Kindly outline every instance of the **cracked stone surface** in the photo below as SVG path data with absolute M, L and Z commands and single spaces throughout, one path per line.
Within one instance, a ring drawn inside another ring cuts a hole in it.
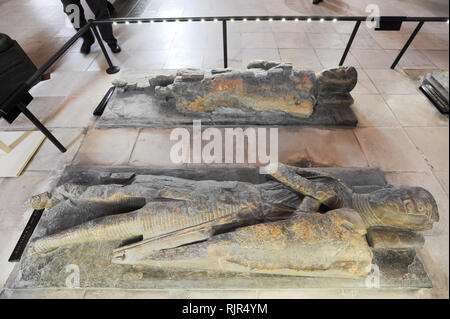
M 142 79 L 126 79 L 116 80 L 112 83 L 118 90 L 99 121 L 98 126 L 168 126 L 188 124 L 194 119 L 200 119 L 205 124 L 290 125 L 299 124 L 356 126 L 357 120 L 350 106 L 354 103 L 350 93 L 356 85 L 358 76 L 355 67 L 341 67 L 327 70 L 317 73 L 313 71 L 296 69 L 289 63 L 258 60 L 251 62 L 246 70 L 230 69 L 214 69 L 210 70 L 194 69 L 181 69 L 177 71 L 157 71 Z

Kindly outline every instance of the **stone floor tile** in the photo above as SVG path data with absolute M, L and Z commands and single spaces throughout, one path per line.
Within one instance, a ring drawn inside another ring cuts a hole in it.
M 31 95 L 37 97 L 74 96 L 79 96 L 85 94 L 88 87 L 90 95 L 104 95 L 111 86 L 111 82 L 116 78 L 120 77 L 120 74 L 108 75 L 103 69 L 102 71 L 82 72 L 77 72 L 73 71 L 69 72 L 59 71 L 51 74 L 51 79 L 38 84 L 30 90 Z
M 429 168 L 422 156 L 415 146 L 410 140 L 402 128 L 360 128 L 355 130 L 356 135 L 367 158 L 371 166 L 376 166 L 381 168 L 386 171 L 428 171 Z
M 338 67 L 344 51 L 343 49 L 314 49 L 321 63 L 324 68 L 331 68 Z M 352 66 L 359 69 L 360 65 L 350 52 L 345 59 L 344 66 Z
M 442 69 L 447 69 L 448 71 L 449 65 L 449 51 L 447 50 L 440 51 L 432 50 L 422 50 L 423 54 L 434 64 L 438 67 Z
M 333 27 L 337 33 L 342 34 L 346 34 L 350 35 L 352 32 L 354 28 L 355 24 L 355 22 L 351 21 L 339 21 L 335 23 L 334 22 Z M 358 31 L 358 35 L 359 37 L 360 33 L 364 34 L 366 37 L 367 35 L 366 27 L 363 25 L 361 25 Z
M 420 33 L 422 34 L 418 34 L 414 40 L 411 45 L 415 48 L 417 49 L 421 49 L 428 50 L 428 49 L 435 50 L 448 50 L 449 46 L 448 38 L 448 34 L 443 37 L 440 36 L 436 34 L 426 33 Z
M 49 190 L 52 186 L 54 174 L 47 172 L 24 172 L 21 176 L 13 178 L 4 178 L 1 182 L 0 186 L 1 190 L 0 195 L 0 201 L 2 204 L 0 207 L 0 228 L 5 229 L 12 228 L 18 225 L 18 226 L 23 228 L 26 224 L 31 213 L 31 211 L 25 207 L 24 203 L 32 196 Z
M 134 69 L 162 69 L 167 61 L 169 52 L 171 51 L 166 50 L 138 51 L 127 51 L 126 52 L 124 48 L 121 53 L 111 57 L 113 64 L 119 66 L 121 70 Z M 104 70 L 108 68 L 107 62 L 105 58 L 102 54 L 99 54 L 89 67 L 88 71 L 100 71 Z
M 409 49 L 404 54 L 398 64 L 398 67 L 404 69 L 431 69 L 436 68 L 436 65 L 431 61 L 419 50 Z M 394 62 L 401 50 L 387 50 L 385 51 L 392 56 L 392 62 Z
M 61 102 L 58 110 L 54 112 L 50 118 L 45 123 L 48 128 L 85 128 L 93 125 L 98 117 L 93 115 L 93 112 L 103 98 L 106 91 L 101 94 L 90 94 L 89 91 L 82 95 L 76 96 L 69 96 Z
M 403 72 L 395 70 L 383 69 L 368 69 L 366 71 L 369 77 L 377 88 L 380 93 L 385 94 L 417 94 L 420 92 L 417 88 L 415 83 L 406 76 Z
M 332 24 L 328 23 L 322 23 L 315 21 L 317 22 L 310 22 L 312 23 L 304 22 L 299 22 L 299 29 L 300 27 L 303 32 L 309 33 L 324 34 L 328 34 L 335 33 L 336 31 Z
M 358 119 L 358 127 L 396 127 L 400 125 L 392 112 L 386 104 L 382 96 L 381 95 L 377 95 L 357 94 L 353 93 L 352 95 L 355 101 L 352 107 Z
M 357 69 L 358 75 L 358 80 L 357 84 L 353 90 L 352 90 L 351 94 L 370 94 L 372 95 L 380 93 L 378 91 L 371 80 L 363 69 Z
M 353 49 L 373 50 L 377 50 L 382 49 L 380 45 L 368 34 L 361 34 L 359 31 L 354 40 L 351 47 Z M 342 33 L 341 38 L 344 43 L 348 43 L 349 37 L 350 39 L 350 34 L 343 34 Z
M 424 24 L 423 29 L 422 27 L 422 32 L 427 33 L 436 34 L 438 33 L 449 34 L 449 25 L 445 22 L 438 22 L 434 23 L 428 23 Z
M 144 51 L 162 51 L 169 50 L 172 46 L 176 34 L 176 30 L 169 28 L 162 29 L 157 27 L 156 24 L 143 24 L 139 25 L 134 24 L 128 25 L 124 31 L 120 33 L 116 31 L 116 35 L 123 50 L 127 52 Z
M 427 162 L 434 170 L 441 171 L 449 171 L 449 127 L 425 127 L 421 128 L 417 127 L 408 127 L 404 129 L 416 146 L 423 154 Z
M 32 102 L 28 105 L 28 109 L 42 122 L 45 123 L 49 121 L 54 115 L 54 114 L 59 112 L 64 101 L 65 97 L 61 96 L 54 96 L 50 97 L 35 97 Z M 29 119 L 22 114 L 12 123 L 14 124 L 10 124 L 3 119 L 4 118 L 0 119 L 0 130 L 33 130 L 36 128 Z
M 425 244 L 424 248 L 425 248 L 441 270 L 447 275 L 446 281 L 437 283 L 440 287 L 442 285 L 447 288 L 447 295 L 448 293 L 448 285 L 449 263 L 449 238 L 448 233 L 438 236 L 425 236 Z
M 448 126 L 449 122 L 448 118 L 439 112 L 429 100 L 424 95 L 385 95 L 384 97 L 391 110 L 395 115 L 402 126 Z
M 394 61 L 390 53 L 382 49 L 378 50 L 369 49 L 357 49 L 355 48 L 350 50 L 350 52 L 364 69 L 386 69 L 390 67 Z
M 307 35 L 311 44 L 313 48 L 332 49 L 345 49 L 346 45 L 341 39 L 339 35 L 340 34 L 332 33 L 307 33 Z
M 301 68 L 318 70 L 323 68 L 321 63 L 314 50 L 315 49 L 279 49 L 281 61 L 286 62 L 292 63 L 297 68 Z
M 393 49 L 402 49 L 409 37 L 409 35 L 400 33 L 399 32 L 383 31 L 376 31 L 371 33 L 371 37 L 375 40 L 382 49 L 392 50 Z
M 35 154 L 25 169 L 28 171 L 61 171 L 66 165 L 70 165 L 84 138 L 84 130 L 79 128 L 75 129 L 68 129 L 64 128 L 62 129 L 53 129 L 52 133 L 61 143 L 67 150 L 65 153 L 61 153 L 50 140 L 46 139 Z
M 447 195 L 449 194 L 449 172 L 447 171 L 433 171 L 434 174 L 440 183 Z
M 242 52 L 242 63 L 245 67 L 251 61 L 261 59 L 273 61 L 280 61 L 280 57 L 279 50 L 277 49 L 269 49 L 265 48 L 267 49 L 243 49 Z
M 128 162 L 136 141 L 138 134 L 138 129 L 113 129 L 99 130 L 95 129 L 88 132 L 78 153 L 73 162 L 74 165 L 86 166 L 93 165 L 126 165 Z
M 224 59 L 223 52 L 209 51 L 205 53 L 203 60 L 203 68 L 209 69 L 218 68 L 222 68 L 224 65 Z M 233 68 L 241 69 L 247 67 L 242 62 L 242 50 L 230 49 L 228 52 L 228 67 Z
M 135 146 L 130 159 L 130 165 L 137 166 L 182 166 L 185 164 L 178 164 L 171 161 L 170 153 L 172 148 L 178 141 L 171 141 L 170 136 L 173 129 L 154 129 L 150 128 L 148 129 L 144 129 L 140 132 Z
M 308 36 L 307 38 L 306 33 L 300 32 L 275 32 L 274 35 L 276 43 L 278 48 L 311 48 L 312 46 L 309 41 Z
M 275 38 L 273 33 L 264 33 L 254 32 L 252 33 L 242 33 L 241 40 L 242 42 L 241 47 L 245 49 L 272 49 L 277 48 L 277 43 L 275 42 Z
M 257 23 L 252 23 L 235 21 L 234 23 L 229 23 L 228 26 L 228 30 L 230 34 L 230 35 L 234 33 L 251 33 L 255 32 L 257 33 L 262 32 L 266 33 L 275 32 L 283 32 L 279 30 L 274 30 L 275 23 L 270 24 L 272 23 L 261 21 Z
M 92 51 L 87 56 L 80 52 L 67 52 L 58 62 L 53 65 L 52 69 L 60 71 L 86 71 L 94 61 L 100 54 L 100 51 Z
M 184 49 L 182 50 L 171 51 L 168 53 L 167 59 L 164 65 L 165 69 L 191 68 L 201 68 L 203 61 L 204 51 L 200 49 Z
M 327 166 L 350 167 L 363 167 L 368 165 L 363 153 L 352 131 L 353 130 L 331 129 L 301 128 L 281 128 L 279 131 L 279 161 L 286 164 L 297 164 L 304 167 L 311 166 Z

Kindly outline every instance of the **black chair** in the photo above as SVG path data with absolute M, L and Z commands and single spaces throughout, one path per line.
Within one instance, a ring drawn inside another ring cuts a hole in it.
M 28 83 L 29 79 L 37 72 L 37 68 L 29 58 L 17 42 L 11 39 L 8 35 L 0 33 L 0 118 L 4 118 L 8 123 L 12 124 L 18 116 L 22 113 L 45 135 L 55 144 L 61 152 L 67 151 L 59 142 L 32 113 L 26 107 L 33 99 L 29 92 L 32 86 L 36 85 L 40 81 L 38 80 L 33 83 Z

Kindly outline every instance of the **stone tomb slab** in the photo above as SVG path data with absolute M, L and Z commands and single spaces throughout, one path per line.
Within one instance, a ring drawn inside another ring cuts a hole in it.
M 202 271 L 169 271 L 143 266 L 122 265 L 110 263 L 113 250 L 124 243 L 118 241 L 105 243 L 89 243 L 64 247 L 45 255 L 31 255 L 27 248 L 20 262 L 15 267 L 5 287 L 12 290 L 46 288 L 41 290 L 66 288 L 66 280 L 75 265 L 80 269 L 80 288 L 116 289 L 292 289 L 329 288 L 367 288 L 366 278 L 354 279 L 343 279 L 232 273 L 222 273 Z M 267 181 L 266 175 L 260 175 L 258 169 L 246 168 L 179 168 L 87 167 L 73 166 L 65 169 L 57 184 L 72 182 L 89 185 L 108 184 L 127 184 L 135 175 L 163 175 L 197 180 L 242 181 L 258 184 Z M 407 289 L 431 288 L 432 285 L 420 257 L 414 249 L 394 250 L 374 249 L 374 260 L 380 271 L 380 288 Z M 76 209 L 76 204 L 67 204 L 45 211 L 31 239 L 79 224 L 91 219 L 105 215 L 105 211 L 84 211 L 82 215 Z M 321 170 L 342 180 L 356 191 L 362 193 L 371 191 L 387 185 L 383 172 L 375 168 L 319 168 Z
M 355 127 L 357 123 L 357 118 L 350 106 L 351 102 L 349 94 L 345 96 L 345 103 L 340 100 L 342 96 L 334 92 L 330 93 L 333 98 L 318 96 L 318 101 L 314 107 L 313 114 L 306 118 L 297 117 L 285 112 L 271 110 L 267 111 L 256 111 L 245 108 L 236 108 L 222 107 L 206 112 L 181 112 L 174 104 L 161 102 L 161 99 L 155 96 L 154 87 L 149 86 L 149 81 L 162 76 L 172 77 L 178 74 L 174 71 L 162 70 L 155 70 L 144 76 L 131 73 L 123 75 L 121 82 L 126 83 L 126 89 L 117 88 L 110 100 L 103 114 L 98 120 L 96 126 L 100 128 L 129 127 L 166 127 L 191 126 L 194 120 L 201 120 L 204 126 L 239 126 L 262 125 L 287 126 L 310 126 Z M 261 103 L 256 104 L 264 103 L 265 98 L 261 98 Z

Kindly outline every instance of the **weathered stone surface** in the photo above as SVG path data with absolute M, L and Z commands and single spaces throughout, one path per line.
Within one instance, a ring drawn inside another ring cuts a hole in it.
M 318 93 L 317 100 L 318 104 L 338 106 L 345 106 L 353 104 L 354 101 L 349 92 L 357 85 L 357 72 L 355 68 L 351 67 L 346 67 L 344 68 L 336 68 L 322 71 L 317 77 L 317 89 Z
M 365 276 L 369 274 L 372 260 L 372 253 L 367 244 L 365 237 L 366 229 L 359 215 L 354 211 L 345 209 L 331 211 L 325 214 L 315 213 L 300 213 L 296 216 L 288 220 L 251 226 L 238 229 L 236 231 L 215 236 L 207 242 L 158 251 L 145 257 L 141 260 L 115 259 L 117 263 L 135 263 L 161 267 L 165 269 L 192 269 L 225 272 L 236 272 L 304 276 L 343 278 Z
M 247 109 L 259 112 L 264 111 L 278 111 L 302 118 L 307 118 L 313 113 L 316 100 L 314 93 L 315 85 L 315 73 L 308 71 L 293 71 L 292 66 L 287 64 L 280 64 L 266 71 L 257 70 L 241 71 L 235 71 L 210 75 L 204 78 L 200 71 L 179 72 L 172 85 L 167 86 L 167 90 L 157 92 L 159 96 L 166 99 L 173 99 L 178 110 L 184 112 L 213 112 L 220 108 Z
M 362 217 L 361 221 L 368 227 L 380 226 L 393 227 L 409 230 L 429 230 L 439 218 L 436 204 L 432 195 L 423 188 L 415 187 L 390 187 L 372 191 L 366 194 L 355 194 L 352 189 L 336 178 L 279 163 L 274 173 L 269 174 L 277 180 L 254 186 L 250 183 L 207 181 L 196 181 L 166 177 L 150 176 L 135 179 L 130 185 L 123 186 L 111 185 L 99 185 L 88 187 L 83 185 L 65 184 L 60 186 L 52 192 L 35 196 L 31 202 L 34 209 L 52 208 L 62 202 L 78 202 L 77 206 L 80 211 L 90 209 L 99 204 L 109 208 L 110 215 L 115 211 L 123 214 L 103 217 L 35 240 L 30 247 L 31 251 L 39 254 L 49 252 L 63 246 L 93 241 L 97 242 L 117 240 L 127 240 L 143 235 L 144 241 L 123 252 L 118 252 L 117 258 L 128 261 L 128 250 L 138 251 L 137 258 L 149 251 L 170 248 L 210 238 L 219 229 L 283 218 L 295 218 L 295 211 L 300 212 L 309 207 L 319 207 L 323 204 L 330 209 L 353 209 Z M 304 204 L 310 200 L 313 204 Z
M 356 86 L 358 78 L 356 69 L 352 67 L 341 67 L 322 71 L 317 77 L 317 82 L 319 95 L 327 96 L 328 95 L 332 95 L 332 93 L 346 93 L 351 91 Z
M 393 227 L 401 229 L 419 231 L 431 229 L 434 223 L 439 221 L 439 213 L 436 201 L 431 193 L 422 187 L 415 187 L 405 186 L 376 189 L 364 194 L 356 193 L 340 180 L 320 173 L 315 173 L 299 168 L 278 163 L 276 172 L 271 175 L 277 180 L 302 194 L 318 201 L 330 209 L 349 208 L 356 210 L 361 216 L 367 227 Z
M 257 60 L 253 60 L 255 61 L 251 61 L 247 66 L 247 69 L 259 69 L 268 70 L 280 64 L 281 63 L 273 61 Z
M 181 80 L 184 81 L 199 81 L 203 80 L 204 76 L 204 71 L 197 69 L 182 69 L 177 72 L 177 77 L 181 77 Z
M 425 242 L 423 235 L 417 233 L 412 231 L 384 228 L 370 228 L 367 233 L 367 238 L 370 246 L 376 249 L 380 248 L 389 249 L 421 248 Z
M 150 88 L 155 88 L 155 95 L 169 104 L 174 104 L 179 111 L 186 113 L 212 113 L 224 108 L 236 110 L 234 112 L 245 111 L 260 112 L 269 111 L 286 113 L 299 118 L 308 118 L 313 114 L 318 96 L 322 97 L 321 103 L 326 106 L 345 105 L 349 106 L 353 101 L 349 93 L 356 83 L 357 77 L 355 68 L 340 68 L 322 72 L 317 80 L 314 72 L 308 71 L 294 70 L 292 64 L 263 61 L 255 61 L 249 65 L 248 70 L 216 70 L 206 73 L 202 70 L 194 69 L 183 69 L 178 71 L 175 77 L 168 75 L 159 75 L 149 79 Z
M 134 91 L 138 89 L 138 83 L 136 82 L 130 82 L 118 79 L 116 79 L 112 81 L 112 84 L 118 91 L 123 92 L 130 91 Z
M 111 288 L 130 289 L 280 289 L 307 288 L 348 288 L 353 289 L 357 287 L 367 290 L 365 277 L 345 278 L 285 276 L 247 273 L 224 273 L 208 271 L 174 271 L 144 266 L 111 264 L 112 251 L 121 245 L 120 240 L 104 243 L 89 243 L 66 246 L 46 255 L 31 255 L 26 250 L 21 261 L 16 266 L 7 284 L 7 288 L 27 291 L 37 288 L 66 287 L 66 279 L 69 274 L 65 272 L 65 266 L 72 264 L 80 266 L 80 287 L 102 287 L 111 292 Z M 143 179 L 142 175 L 170 176 L 195 180 L 240 181 L 256 184 L 267 183 L 267 176 L 259 174 L 259 169 L 239 168 L 224 170 L 220 168 L 176 168 L 128 167 L 88 167 L 72 166 L 65 169 L 57 185 L 72 183 L 82 183 L 86 185 L 113 184 L 128 185 L 133 175 L 138 179 Z M 430 287 L 431 283 L 420 261 L 407 254 L 402 259 L 396 255 L 379 254 L 376 249 L 374 263 L 380 266 L 380 287 Z M 33 235 L 34 238 L 70 227 L 111 213 L 111 210 L 99 209 L 100 202 L 81 213 L 76 200 L 68 205 L 55 207 L 50 211 L 46 211 Z M 363 192 L 387 186 L 385 179 L 380 169 L 370 168 L 352 169 L 348 168 L 318 168 L 314 170 L 340 179 L 357 192 Z
M 212 69 L 211 72 L 213 74 L 218 74 L 230 72 L 233 70 L 230 69 Z
M 173 83 L 175 78 L 175 75 L 158 75 L 158 76 L 151 78 L 150 78 L 149 82 L 151 87 L 155 87 L 159 86 L 164 87 L 169 85 Z
M 418 287 L 432 287 L 431 281 L 428 277 L 424 266 L 417 254 L 415 249 L 373 249 L 373 263 L 378 266 L 379 272 L 379 280 L 380 287 L 393 287 L 400 288 L 412 285 Z
M 349 93 L 344 90 L 349 87 L 343 80 L 344 93 L 336 92 L 318 97 L 318 82 L 314 71 L 293 69 L 290 63 L 271 62 L 263 64 L 263 68 L 255 68 L 242 70 L 222 69 L 205 70 L 186 69 L 176 72 L 164 70 L 154 71 L 146 77 L 140 78 L 129 77 L 128 83 L 137 82 L 137 87 L 121 83 L 117 89 L 101 118 L 95 124 L 100 127 L 121 127 L 125 126 L 136 127 L 168 127 L 192 124 L 192 119 L 201 120 L 203 125 L 289 125 L 356 126 L 357 119 L 351 107 L 353 100 Z M 349 69 L 334 76 L 350 77 L 355 72 Z
M 70 229 L 35 240 L 30 247 L 32 253 L 45 253 L 63 246 L 92 241 L 97 242 L 128 239 L 140 236 L 151 238 L 167 234 L 176 231 L 210 223 L 215 228 L 232 224 L 238 225 L 263 220 L 274 213 L 278 215 L 284 212 L 288 215 L 294 211 L 301 200 L 297 194 L 276 182 L 255 185 L 239 182 L 196 181 L 166 177 L 148 176 L 135 179 L 132 184 L 124 186 L 112 185 L 98 185 L 87 187 L 82 185 L 66 184 L 55 189 L 52 194 L 46 193 L 36 196 L 32 202 L 35 209 L 50 208 L 69 202 L 77 202 L 77 206 L 80 211 L 95 209 L 101 210 L 108 214 L 122 214 L 103 217 L 81 224 Z
M 116 79 L 112 81 L 112 85 L 116 87 L 117 88 L 122 88 L 126 86 L 127 86 L 128 82 L 124 80 L 118 79 Z

